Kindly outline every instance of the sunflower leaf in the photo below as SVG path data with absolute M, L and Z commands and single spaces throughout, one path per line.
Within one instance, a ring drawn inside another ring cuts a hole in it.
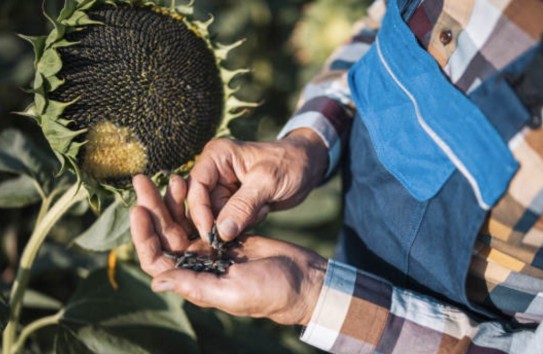
M 82 234 L 75 239 L 75 243 L 79 246 L 85 249 L 95 251 L 105 251 L 110 250 L 120 245 L 130 241 L 129 216 L 129 209 L 124 205 L 122 201 L 118 200 L 113 203 L 107 208 L 104 211 L 94 224 Z
M 36 90 L 40 89 L 43 85 L 44 81 L 43 76 L 39 73 L 37 73 L 34 78 L 33 86 L 34 90 Z
M 25 291 L 23 303 L 26 308 L 30 308 L 48 310 L 60 310 L 63 304 L 59 301 L 49 296 L 34 290 L 30 289 Z
M 89 190 L 89 204 L 92 210 L 98 213 L 101 211 L 102 205 L 102 199 L 101 199 L 99 194 L 96 189 L 91 189 L 93 190 Z
M 56 42 L 61 39 L 64 35 L 66 31 L 66 26 L 51 18 L 48 14 L 44 12 L 44 15 L 48 20 L 54 27 L 54 28 L 48 36 L 45 42 L 45 48 L 50 48 L 52 44 Z
M 0 184 L 0 208 L 19 208 L 34 204 L 41 200 L 41 197 L 36 187 L 36 181 L 32 178 L 25 175 L 20 175 L 18 177 L 6 180 Z
M 85 12 L 81 11 L 76 11 L 71 17 L 62 21 L 62 25 L 63 24 L 67 26 L 72 26 L 72 27 L 89 25 L 96 24 L 102 24 L 102 22 L 94 20 L 91 19 Z
M 61 39 L 64 34 L 66 30 L 65 26 L 63 26 L 58 29 L 54 28 L 47 38 L 45 42 L 45 48 L 50 48 L 56 42 Z M 60 35 L 58 34 L 61 33 Z
M 55 353 L 70 354 L 99 354 L 93 351 L 92 351 L 83 343 L 79 340 L 78 335 L 67 326 L 59 325 L 59 329 L 55 338 Z
M 0 171 L 5 172 L 24 175 L 31 175 L 30 171 L 20 160 L 15 157 L 5 153 L 4 151 L 0 151 Z
M 14 129 L 8 129 L 0 134 L 0 171 L 20 175 L 24 175 L 32 178 L 38 181 L 42 184 L 46 184 L 54 179 L 55 172 L 58 168 L 58 164 L 52 155 L 43 149 L 37 146 L 25 135 L 19 131 Z
M 66 306 L 56 337 L 56 353 L 170 353 L 198 353 L 194 332 L 186 315 L 182 309 L 183 300 L 174 294 L 156 294 L 151 291 L 149 278 L 138 269 L 121 263 L 115 270 L 115 278 L 119 286 L 117 290 L 110 286 L 107 269 L 101 269 L 91 274 L 80 283 L 73 297 Z
M 183 5 L 178 5 L 175 7 L 176 11 L 184 15 L 188 16 L 193 15 L 194 11 L 194 0 L 190 0 L 187 4 Z
M 43 86 L 34 89 L 35 93 L 34 98 L 35 112 L 37 113 L 38 119 L 41 123 L 41 117 L 38 115 L 40 115 L 44 112 L 46 104 L 47 103 L 45 97 L 45 91 Z M 36 76 L 41 76 L 41 74 L 37 73 Z
M 48 91 L 51 92 L 55 91 L 55 90 L 63 84 L 64 84 L 65 80 L 62 80 L 60 79 L 56 76 L 50 76 L 52 77 L 47 78 L 48 87 Z
M 241 75 L 243 75 L 251 72 L 251 70 L 249 69 L 244 69 L 230 70 L 222 68 L 221 69 L 221 75 L 223 79 L 226 83 L 230 84 L 233 79 Z
M 10 309 L 9 305 L 1 293 L 0 295 L 0 332 L 2 332 L 9 320 Z
M 57 120 L 48 119 L 48 117 L 43 117 L 42 122 L 42 128 L 45 135 L 51 146 L 55 151 L 66 154 L 73 157 L 77 156 L 78 148 L 72 144 L 72 140 L 84 132 L 84 130 L 74 131 L 68 128 Z
M 243 44 L 246 40 L 247 39 L 242 39 L 227 45 L 226 44 L 216 43 L 215 55 L 219 60 L 223 61 L 227 59 L 229 53 Z
M 76 102 L 75 101 L 75 100 L 71 102 L 62 102 L 51 100 L 47 101 L 47 106 L 45 110 L 44 115 L 53 120 L 58 120 L 60 121 L 59 117 L 61 117 L 63 113 L 66 108 Z M 70 122 L 64 122 L 67 123 L 63 125 L 66 125 Z
M 57 19 L 58 22 L 62 22 L 64 20 L 68 18 L 73 14 L 76 9 L 78 4 L 75 0 L 65 0 L 65 2 L 64 6 L 59 15 Z
M 13 111 L 14 114 L 26 117 L 31 118 L 35 120 L 39 123 L 39 121 L 38 117 L 36 113 L 36 109 L 35 104 L 31 103 L 24 111 L 14 112 Z
M 78 10 L 84 11 L 90 8 L 95 4 L 97 0 L 82 0 L 78 6 Z
M 67 47 L 79 44 L 79 42 L 71 42 L 65 39 L 63 39 L 56 42 L 52 45 L 52 49 L 53 48 Z
M 68 168 L 68 161 L 66 156 L 58 152 L 53 150 L 56 157 L 60 164 L 60 168 L 58 174 L 57 172 L 57 176 L 60 176 L 66 172 Z
M 47 36 L 28 36 L 20 34 L 19 33 L 19 37 L 27 41 L 32 44 L 34 51 L 35 57 L 34 62 L 34 66 L 37 66 L 37 64 L 42 55 L 45 46 L 45 42 L 47 38 Z
M 62 68 L 62 60 L 57 50 L 53 48 L 49 48 L 44 51 L 42 57 L 37 66 L 37 71 L 45 77 L 50 77 L 57 74 Z

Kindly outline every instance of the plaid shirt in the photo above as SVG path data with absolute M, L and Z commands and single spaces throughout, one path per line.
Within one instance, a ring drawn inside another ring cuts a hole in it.
M 509 146 L 520 166 L 506 193 L 490 212 L 487 220 L 476 241 L 467 282 L 468 296 L 474 302 L 512 321 L 482 321 L 442 301 L 400 288 L 372 275 L 334 261 L 330 261 L 321 295 L 311 321 L 302 335 L 302 340 L 328 351 L 343 353 L 441 352 L 460 353 L 543 353 L 543 325 L 536 328 L 543 320 L 543 129 L 525 128 L 509 142 Z M 449 79 L 462 92 L 468 93 L 538 42 L 543 33 L 543 2 L 539 0 L 427 0 L 422 2 L 407 22 L 420 43 L 433 56 Z M 338 49 L 327 64 L 324 71 L 305 87 L 297 110 L 279 135 L 279 139 L 296 128 L 308 127 L 319 133 L 329 150 L 329 176 L 336 167 L 347 138 L 356 109 L 352 101 L 346 79 L 349 68 L 365 54 L 375 39 L 385 6 L 382 0 L 374 3 L 368 10 L 368 16 L 360 22 L 350 43 Z

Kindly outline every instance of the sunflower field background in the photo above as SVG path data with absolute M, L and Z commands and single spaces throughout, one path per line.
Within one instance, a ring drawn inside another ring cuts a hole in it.
M 130 245 L 116 245 L 117 262 L 113 274 L 108 251 L 90 251 L 77 242 L 80 237 L 99 232 L 91 227 L 98 217 L 84 202 L 69 209 L 50 231 L 36 258 L 22 302 L 23 306 L 18 330 L 20 334 L 16 349 L 21 353 L 318 353 L 315 349 L 298 341 L 300 328 L 279 326 L 270 321 L 233 317 L 216 310 L 200 309 L 172 295 L 156 295 L 150 291 L 148 278 L 139 269 Z M 251 73 L 238 78 L 233 84 L 240 86 L 239 97 L 247 101 L 262 103 L 230 125 L 233 133 L 238 139 L 268 141 L 274 139 L 279 129 L 291 115 L 302 87 L 319 70 L 330 53 L 349 36 L 351 24 L 365 13 L 370 0 L 195 0 L 196 17 L 206 20 L 210 12 L 216 19 L 210 30 L 216 42 L 231 43 L 246 37 L 246 42 L 231 53 L 226 66 L 232 69 L 251 68 Z M 27 91 L 34 76 L 32 47 L 16 34 L 43 35 L 52 30 L 42 13 L 58 14 L 64 0 L 0 0 L 0 329 L 4 329 L 9 317 L 8 297 L 18 270 L 19 261 L 40 214 L 42 198 L 34 186 L 36 181 L 45 186 L 57 184 L 59 166 L 40 129 L 33 120 L 11 113 L 23 111 L 33 98 Z M 256 229 L 257 234 L 284 239 L 313 249 L 327 257 L 332 256 L 340 218 L 340 182 L 335 177 L 329 183 L 313 192 L 303 204 L 291 211 L 275 213 Z M 116 289 L 111 283 L 112 278 L 119 285 Z M 91 235 L 101 239 L 110 235 Z

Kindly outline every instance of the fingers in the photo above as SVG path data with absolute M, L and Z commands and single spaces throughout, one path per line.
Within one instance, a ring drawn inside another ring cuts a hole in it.
M 259 181 L 253 179 L 242 184 L 238 191 L 233 194 L 220 212 L 217 218 L 217 227 L 220 237 L 227 241 L 232 240 L 251 225 L 255 224 L 263 219 L 269 211 L 269 207 L 265 204 L 271 199 L 269 193 L 271 186 L 266 184 L 263 179 Z
M 211 198 L 213 209 L 214 215 L 218 215 L 225 205 L 227 204 L 231 197 L 236 191 L 232 191 L 231 189 L 220 186 L 217 186 L 211 194 Z M 240 232 L 247 229 L 257 225 L 261 223 L 265 219 L 267 215 L 270 211 L 269 205 L 263 205 L 256 213 L 256 217 L 248 222 L 248 226 L 240 228 Z
M 174 222 L 181 224 L 185 219 L 185 209 L 184 202 L 186 195 L 187 191 L 186 184 L 182 177 L 175 175 L 170 177 L 168 188 L 165 195 L 164 200 L 167 207 Z
M 187 233 L 180 225 L 175 223 L 158 190 L 151 180 L 147 177 L 142 175 L 134 176 L 133 185 L 137 195 L 138 205 L 147 209 L 153 222 L 156 233 L 160 239 L 162 245 L 165 250 L 172 251 L 184 250 L 189 244 Z M 174 206 L 177 214 L 179 211 L 179 206 Z
M 173 291 L 186 300 L 200 307 L 209 307 L 218 308 L 233 315 L 248 315 L 246 308 L 247 302 L 244 298 L 244 294 L 243 287 L 237 279 L 218 277 L 213 274 L 204 272 L 200 273 L 189 270 L 177 269 L 164 272 L 153 279 L 152 286 L 153 291 L 158 292 L 162 292 Z
M 172 261 L 163 256 L 162 245 L 159 238 L 154 229 L 153 222 L 149 213 L 144 207 L 136 206 L 131 210 L 130 217 L 131 232 L 134 244 L 143 270 L 150 275 L 154 276 L 172 268 L 173 264 Z
M 182 297 L 202 307 L 216 307 L 218 301 L 216 298 L 220 292 L 220 278 L 213 274 L 202 272 L 201 273 L 188 270 L 179 269 L 164 272 L 153 279 L 152 286 L 153 291 L 157 292 L 174 291 Z
M 222 239 L 229 241 L 235 238 L 249 226 L 263 219 L 270 209 L 265 205 L 271 202 L 278 186 L 278 182 L 275 163 L 266 163 L 267 159 L 276 160 L 285 154 L 276 154 L 270 158 L 266 153 L 267 149 L 264 145 L 258 146 L 220 139 L 209 142 L 191 172 L 187 199 L 192 220 L 197 228 L 201 237 L 205 240 L 216 219 L 219 234 Z
M 154 292 L 174 292 L 190 302 L 202 307 L 213 307 L 237 316 L 267 317 L 279 323 L 307 325 L 315 307 L 322 287 L 326 270 L 327 260 L 310 251 L 289 243 L 253 236 L 247 238 L 241 250 L 246 254 L 246 261 L 231 265 L 226 274 L 219 276 L 209 273 L 201 273 L 183 269 L 168 270 L 156 276 L 151 284 Z
M 191 218 L 201 237 L 205 240 L 207 239 L 207 234 L 212 228 L 215 219 L 213 213 L 213 208 L 211 203 L 210 194 L 215 187 L 218 181 L 218 170 L 212 159 L 208 158 L 201 158 L 195 165 L 192 170 L 189 180 L 189 185 L 187 197 L 187 201 L 190 207 L 189 210 Z
M 182 227 L 188 236 L 193 233 L 193 228 L 186 215 L 185 201 L 187 194 L 187 182 L 180 176 L 176 175 L 172 175 L 169 181 L 169 185 L 164 198 L 164 201 L 174 222 Z

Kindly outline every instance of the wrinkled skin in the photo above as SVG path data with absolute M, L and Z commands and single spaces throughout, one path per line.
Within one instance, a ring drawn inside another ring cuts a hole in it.
M 315 307 L 324 277 L 327 261 L 314 252 L 289 243 L 269 239 L 257 236 L 241 236 L 242 246 L 229 251 L 237 263 L 230 266 L 226 274 L 219 276 L 209 273 L 200 273 L 184 269 L 175 269 L 173 260 L 163 255 L 163 250 L 177 251 L 195 251 L 201 254 L 210 252 L 209 244 L 200 239 L 191 243 L 188 236 L 192 232 L 190 224 L 186 217 L 184 202 L 187 191 L 186 181 L 179 177 L 173 177 L 164 199 L 160 195 L 150 180 L 143 176 L 136 176 L 133 182 L 138 198 L 138 205 L 131 210 L 131 227 L 133 239 L 143 270 L 153 277 L 152 288 L 156 292 L 172 291 L 198 306 L 217 308 L 234 315 L 269 318 L 281 324 L 307 324 Z
M 321 182 L 328 163 L 328 152 L 320 137 L 310 129 L 298 129 L 289 134 L 286 138 L 275 142 L 237 142 L 225 139 L 214 140 L 207 144 L 191 172 L 189 182 L 188 196 L 189 214 L 203 239 L 216 220 L 219 234 L 223 240 L 232 240 L 246 229 L 262 220 L 270 210 L 281 210 L 290 208 L 300 203 L 317 184 Z

